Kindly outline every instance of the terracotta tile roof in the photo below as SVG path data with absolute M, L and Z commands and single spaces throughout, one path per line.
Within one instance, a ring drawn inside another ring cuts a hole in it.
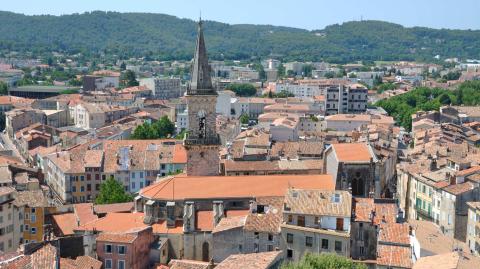
M 144 213 L 109 213 L 104 217 L 90 222 L 80 226 L 75 230 L 84 231 L 90 231 L 94 230 L 101 232 L 109 232 L 113 233 L 126 232 L 135 229 L 140 229 L 148 226 L 143 222 Z
M 11 194 L 15 193 L 15 189 L 11 187 L 0 187 L 0 196 Z
M 480 268 L 480 258 L 471 254 L 466 243 L 454 239 L 443 234 L 438 226 L 431 222 L 427 221 L 409 220 L 409 222 L 414 228 L 416 237 L 420 244 L 422 253 L 427 253 L 427 255 L 450 253 L 456 249 L 464 249 L 460 256 L 459 263 L 457 268 L 461 269 Z
M 173 192 L 176 200 L 187 199 L 216 198 L 220 198 L 276 196 L 283 196 L 288 187 L 307 189 L 316 189 L 331 190 L 335 189 L 335 184 L 330 175 L 278 175 L 256 176 L 243 176 L 239 177 L 233 176 L 208 176 L 204 177 L 198 176 L 190 176 L 178 175 L 178 176 L 166 178 L 156 183 L 141 190 L 140 195 L 149 198 L 163 200 L 171 200 Z
M 291 142 L 277 142 L 274 144 L 272 146 L 270 154 L 271 156 L 288 158 L 293 159 L 303 155 L 311 155 L 320 157 L 323 151 L 323 142 L 317 141 L 298 141 L 294 142 L 290 141 Z
M 412 268 L 413 263 L 412 260 L 412 256 L 410 247 L 405 247 L 389 245 L 377 245 L 377 265 L 405 268 Z
M 53 246 L 49 244 L 47 244 L 35 252 L 31 255 L 31 260 L 32 268 L 34 269 L 38 268 L 39 269 L 56 269 L 58 261 L 57 260 L 57 249 Z
M 468 181 L 463 183 L 450 185 L 446 187 L 443 188 L 443 190 L 455 195 L 459 195 L 466 192 L 470 191 L 474 189 L 474 185 L 470 182 L 469 183 Z
M 0 267 L 3 269 L 33 269 L 31 262 L 31 256 L 21 256 L 6 264 L 2 264 Z
M 437 255 L 422 257 L 418 260 L 417 260 L 413 266 L 413 269 L 429 269 L 433 268 L 438 269 L 457 269 L 458 263 L 460 258 L 457 252 L 452 252 L 450 253 L 446 253 Z
M 176 260 L 174 259 L 170 261 L 168 265 L 169 265 L 170 269 L 207 269 L 209 265 L 209 263 L 208 262 L 204 262 L 191 260 Z
M 409 223 L 381 223 L 380 226 L 378 238 L 378 241 L 383 243 L 385 242 L 408 245 L 410 244 L 409 229 Z
M 175 144 L 174 149 L 173 163 L 178 164 L 183 164 L 187 163 L 187 153 L 185 147 L 181 144 Z
M 104 242 L 123 243 L 133 243 L 137 237 L 137 234 L 131 233 L 107 233 L 103 232 L 105 233 L 100 233 L 96 239 L 97 242 Z
M 373 222 L 376 226 L 382 222 L 391 223 L 395 223 L 398 211 L 398 209 L 395 203 L 374 203 L 374 199 L 370 198 L 354 198 L 353 202 L 354 204 L 354 221 L 361 222 L 372 222 L 372 211 L 374 211 Z
M 277 261 L 281 259 L 282 253 L 281 251 L 273 251 L 269 252 L 265 252 L 246 254 L 241 254 L 231 255 L 226 259 L 220 263 L 214 268 L 218 269 L 235 269 L 239 268 L 244 269 L 267 269 L 274 265 Z
M 458 176 L 466 176 L 476 173 L 480 171 L 480 166 L 472 166 L 474 167 L 470 167 L 470 168 L 459 171 L 455 174 Z
M 153 232 L 155 234 L 182 234 L 183 232 L 183 221 L 181 220 L 176 220 L 175 223 L 175 227 L 168 227 L 167 225 L 167 221 L 165 220 L 160 220 L 156 223 L 152 224 Z
M 45 196 L 45 195 L 42 190 L 34 190 L 32 191 L 23 191 L 17 192 L 16 191 L 14 204 L 18 206 L 26 205 L 30 207 L 48 207 L 49 205 L 48 199 Z
M 74 229 L 78 228 L 77 221 L 76 217 L 74 213 L 64 213 L 66 214 L 62 214 L 54 215 L 52 216 L 53 220 L 56 225 L 60 230 L 61 236 L 73 235 L 74 233 Z
M 285 207 L 290 210 L 285 209 L 285 212 L 313 215 L 334 216 L 351 217 L 351 210 L 352 198 L 350 193 L 346 191 L 316 190 L 288 189 L 288 190 L 285 196 Z M 334 197 L 339 196 L 339 202 L 334 202 Z
M 232 217 L 226 217 L 222 218 L 212 231 L 212 233 L 216 233 L 225 231 L 237 228 L 243 228 L 245 224 L 247 217 L 248 216 L 236 216 Z
M 137 170 L 154 171 L 160 170 L 161 164 L 168 163 L 186 163 L 186 152 L 180 142 L 172 139 L 166 139 L 162 140 L 109 140 L 104 142 L 105 160 L 105 172 L 110 173 L 114 173 L 122 168 L 119 157 L 122 150 L 125 150 L 130 161 L 127 165 L 131 169 Z
M 75 204 L 73 205 L 74 209 L 74 212 L 77 220 L 80 225 L 83 225 L 90 222 L 98 219 L 98 218 L 93 212 L 93 203 L 82 203 L 80 204 Z
M 91 257 L 87 256 L 78 256 L 75 260 L 67 258 L 60 258 L 60 269 L 101 269 L 102 265 L 102 262 Z
M 371 159 L 374 158 L 367 145 L 363 143 L 344 143 L 340 144 L 332 144 L 333 149 L 337 157 L 340 162 L 370 162 Z
M 201 231 L 212 231 L 214 227 L 213 218 L 213 211 L 196 211 L 195 214 L 195 229 Z
M 244 228 L 246 231 L 261 232 L 273 233 L 275 234 L 280 232 L 280 226 L 282 222 L 283 218 L 283 204 L 284 196 L 280 197 L 258 197 L 256 200 L 257 205 L 265 205 L 265 213 L 256 213 L 250 212 L 246 219 Z
M 104 154 L 102 150 L 87 150 L 84 157 L 84 166 L 87 167 L 102 167 Z
M 370 122 L 371 120 L 371 115 L 361 114 L 334 114 L 336 115 L 332 115 L 325 117 L 325 120 L 330 121 L 355 121 Z
M 128 202 L 124 203 L 119 203 L 99 205 L 94 205 L 93 209 L 96 214 L 117 213 L 119 213 L 132 212 L 134 208 L 134 203 L 132 202 Z

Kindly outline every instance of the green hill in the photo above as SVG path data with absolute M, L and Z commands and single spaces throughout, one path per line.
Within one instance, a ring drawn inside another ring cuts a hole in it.
M 333 25 L 317 31 L 310 31 L 294 28 L 265 25 L 231 25 L 207 20 L 205 24 L 206 41 L 212 59 L 248 59 L 252 57 L 267 57 L 273 55 L 289 60 L 345 62 L 357 60 L 428 60 L 438 54 L 444 57 L 480 58 L 480 30 L 441 30 L 417 27 L 406 28 L 396 24 L 378 21 L 359 21 Z M 32 52 L 38 54 L 53 51 L 64 51 L 70 53 L 82 52 L 88 55 L 101 53 L 114 54 L 122 56 L 147 56 L 160 59 L 188 59 L 192 57 L 196 32 L 196 25 L 194 21 L 161 14 L 140 13 L 96 12 L 58 16 L 43 15 L 39 16 L 30 16 L 0 11 L 0 51 Z

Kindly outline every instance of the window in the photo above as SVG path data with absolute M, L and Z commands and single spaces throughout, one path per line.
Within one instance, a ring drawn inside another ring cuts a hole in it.
M 298 216 L 297 219 L 297 225 L 303 227 L 305 227 L 305 216 Z
M 87 191 L 91 191 L 91 184 L 87 184 Z
M 273 251 L 273 245 L 267 245 L 267 251 Z
M 87 181 L 91 180 L 91 174 L 88 174 L 86 175 Z
M 259 239 L 259 232 L 254 232 L 255 239 Z
M 33 227 L 31 229 L 31 234 L 36 234 L 36 229 L 37 228 Z
M 99 174 L 95 174 L 95 180 L 98 180 L 96 181 L 100 180 L 100 175 Z
M 31 213 L 36 213 L 36 209 L 35 208 L 31 208 Z
M 307 236 L 305 238 L 305 245 L 308 247 L 312 247 L 313 245 L 313 237 Z
M 106 175 L 102 175 L 102 180 L 106 180 Z
M 292 215 L 288 215 L 288 223 L 292 223 L 293 221 L 293 216 Z
M 111 269 L 112 267 L 112 260 L 110 259 L 105 259 L 105 268 L 107 269 Z
M 258 243 L 254 243 L 254 252 L 257 253 L 259 252 L 259 247 Z
M 82 181 L 86 180 L 85 179 L 83 175 L 81 176 L 80 177 L 81 182 Z
M 143 178 L 144 177 L 144 173 L 142 172 L 140 172 L 140 178 Z
M 268 234 L 268 241 L 273 241 L 273 235 L 272 234 Z
M 287 233 L 287 243 L 293 243 L 293 234 Z
M 76 192 L 76 186 L 72 186 L 72 192 Z
M 359 250 L 361 255 L 364 255 L 365 254 L 365 250 L 364 247 L 360 247 Z
M 83 186 L 82 185 L 80 191 L 83 192 L 85 191 L 85 187 Z
M 125 269 L 125 261 L 123 260 L 119 260 L 118 263 L 118 269 Z
M 29 225 L 27 224 L 25 224 L 25 231 L 29 231 Z
M 120 254 L 125 255 L 126 253 L 126 246 L 119 246 L 117 247 L 118 249 L 118 254 Z
M 335 251 L 339 251 L 338 252 L 342 251 L 342 242 L 340 241 L 335 241 Z
M 334 203 L 339 203 L 340 201 L 340 194 L 336 193 L 332 196 L 331 201 Z
M 100 189 L 100 184 L 96 184 L 95 187 L 96 191 L 99 191 Z
M 31 222 L 34 223 L 36 222 L 36 216 L 37 215 L 33 214 L 31 216 Z
M 135 189 L 135 185 L 136 186 L 135 182 L 132 182 L 131 184 L 131 188 L 134 189 Z
M 134 179 L 136 175 L 135 172 L 132 172 L 131 174 L 131 178 Z
M 105 247 L 105 253 L 112 253 L 112 245 L 108 244 L 106 244 Z
M 328 239 L 322 239 L 322 249 L 328 250 L 329 246 L 328 248 L 328 242 L 329 244 Z
M 287 258 L 291 258 L 289 259 L 293 258 L 293 250 L 291 249 L 287 249 Z

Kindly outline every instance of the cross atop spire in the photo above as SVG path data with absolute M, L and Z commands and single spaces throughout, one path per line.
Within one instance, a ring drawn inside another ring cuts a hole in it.
M 187 94 L 191 95 L 202 94 L 215 94 L 215 90 L 213 88 L 210 73 L 210 66 L 209 66 L 203 32 L 203 23 L 200 16 L 198 24 L 198 35 L 196 45 L 196 49 L 193 62 L 191 82 Z

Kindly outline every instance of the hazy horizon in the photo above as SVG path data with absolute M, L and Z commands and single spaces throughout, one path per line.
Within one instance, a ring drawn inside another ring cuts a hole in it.
M 231 24 L 255 24 L 283 26 L 312 30 L 321 29 L 328 25 L 339 24 L 350 21 L 369 20 L 379 20 L 398 24 L 408 27 L 422 27 L 467 30 L 480 30 L 480 21 L 477 13 L 480 8 L 480 1 L 474 0 L 459 0 L 454 3 L 446 0 L 430 1 L 420 1 L 408 0 L 386 5 L 386 1 L 372 0 L 364 2 L 352 0 L 344 0 L 332 2 L 326 1 L 317 1 L 297 0 L 294 6 L 287 0 L 267 1 L 261 1 L 245 0 L 241 2 L 233 2 L 226 5 L 225 1 L 215 0 L 206 0 L 201 2 L 190 0 L 178 0 L 173 3 L 161 1 L 139 0 L 134 2 L 123 0 L 112 1 L 105 0 L 101 1 L 87 0 L 72 2 L 57 0 L 34 1 L 30 0 L 19 0 L 2 3 L 1 10 L 28 15 L 66 15 L 96 11 L 112 11 L 124 13 L 135 12 L 140 12 L 164 14 L 188 19 L 197 20 L 201 11 L 203 19 Z M 452 3 L 456 8 L 451 8 Z

